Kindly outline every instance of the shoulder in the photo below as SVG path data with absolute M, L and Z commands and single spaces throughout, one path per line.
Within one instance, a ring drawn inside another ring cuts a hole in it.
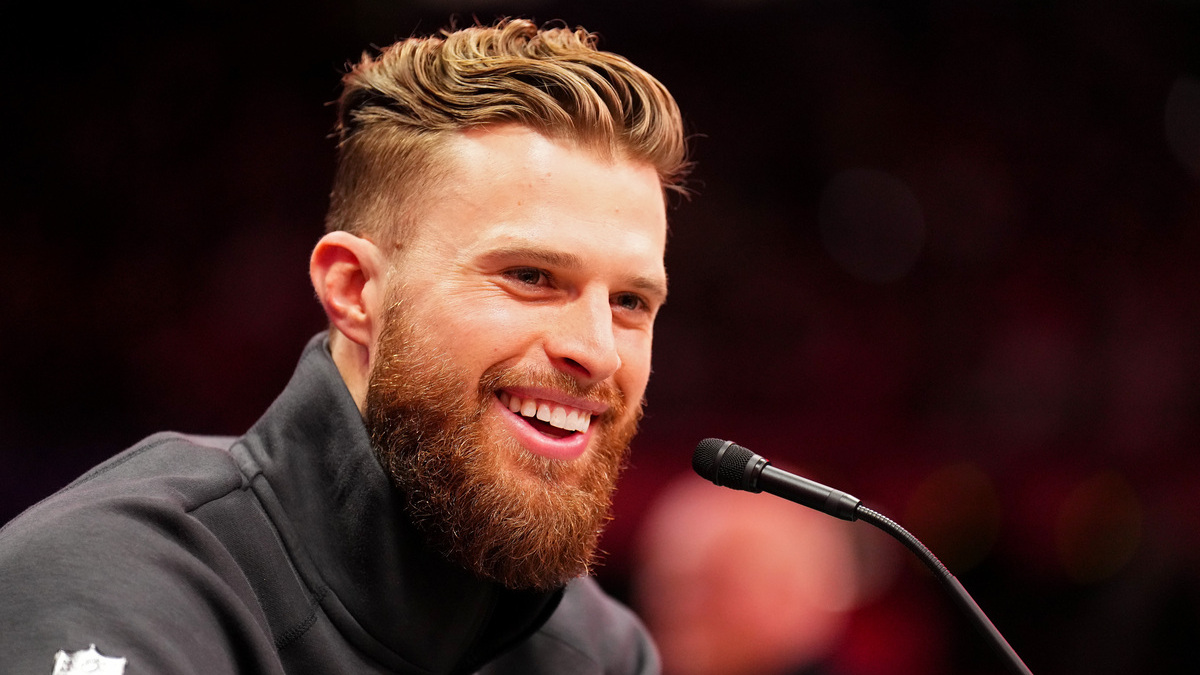
M 642 623 L 631 610 L 610 596 L 591 578 L 580 578 L 569 583 L 555 612 L 543 627 L 519 647 L 482 672 L 488 675 L 500 675 L 510 673 L 560 673 L 565 672 L 600 675 L 656 675 L 660 669 L 658 653 Z
M 142 522 L 175 515 L 185 515 L 205 504 L 245 487 L 247 479 L 227 450 L 233 439 L 210 437 L 190 437 L 170 432 L 151 436 L 96 466 L 67 486 L 31 507 L 0 530 L 0 558 L 21 542 L 41 540 L 65 532 L 75 532 L 80 535 L 119 526 L 121 522 Z
M 174 530 L 166 522 L 188 518 L 192 511 L 245 487 L 247 480 L 226 449 L 204 444 L 206 439 L 169 433 L 151 436 L 96 466 L 67 486 L 31 507 L 0 530 L 0 563 L 29 562 L 28 553 L 65 553 L 68 545 L 98 551 L 118 535 L 149 528 L 160 538 Z
M 56 650 L 76 651 L 94 644 L 102 654 L 157 664 L 167 671 L 189 672 L 160 659 L 153 646 L 191 644 L 197 648 L 177 656 L 220 663 L 226 650 L 219 644 L 198 644 L 207 631 L 216 636 L 225 632 L 222 624 L 239 624 L 250 631 L 260 620 L 244 601 L 248 591 L 222 542 L 196 513 L 211 505 L 245 494 L 246 479 L 226 450 L 178 434 L 158 434 L 105 461 L 62 490 L 40 502 L 0 530 L 0 627 L 0 642 L 7 660 L 29 666 L 30 672 L 49 667 Z
M 165 432 L 152 435 L 97 465 L 65 487 L 32 507 L 14 521 L 50 517 L 64 506 L 84 501 L 157 495 L 176 502 L 184 509 L 194 506 L 197 500 L 209 499 L 236 487 L 244 482 L 237 464 L 229 453 L 229 448 L 238 439 L 231 437 L 193 436 Z

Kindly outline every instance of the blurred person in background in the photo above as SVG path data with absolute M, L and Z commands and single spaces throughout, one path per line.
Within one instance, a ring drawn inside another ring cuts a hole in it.
M 821 675 L 833 673 L 830 659 L 843 637 L 863 590 L 855 542 L 844 522 L 772 496 L 720 489 L 691 475 L 674 481 L 651 506 L 638 537 L 633 599 L 661 650 L 665 674 L 676 675 Z

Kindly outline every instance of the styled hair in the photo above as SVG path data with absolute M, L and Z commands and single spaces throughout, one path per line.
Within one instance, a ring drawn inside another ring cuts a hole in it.
M 400 243 L 422 195 L 437 185 L 445 170 L 438 153 L 447 134 L 487 125 L 513 123 L 527 126 L 555 140 L 575 144 L 606 158 L 645 162 L 655 167 L 665 190 L 682 192 L 689 165 L 681 115 L 672 96 L 659 81 L 620 55 L 597 50 L 597 36 L 581 28 L 538 27 L 528 20 L 504 19 L 492 26 L 473 26 L 423 38 L 408 38 L 383 49 L 375 57 L 365 53 L 343 78 L 343 91 L 337 103 L 338 161 L 326 223 L 327 231 L 344 230 L 360 235 L 371 234 Z

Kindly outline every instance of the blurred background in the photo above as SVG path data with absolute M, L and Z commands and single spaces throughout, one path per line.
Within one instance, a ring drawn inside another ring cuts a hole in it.
M 1036 673 L 1200 673 L 1200 268 L 1200 3 L 719 0 L 664 2 L 244 2 L 168 0 L 152 3 L 33 4 L 5 21 L 0 338 L 0 521 L 6 521 L 96 463 L 155 430 L 237 434 L 253 423 L 287 381 L 303 344 L 325 324 L 307 280 L 307 255 L 321 232 L 333 162 L 332 108 L 344 64 L 372 45 L 500 14 L 562 20 L 601 33 L 601 47 L 627 56 L 659 77 L 676 94 L 694 138 L 694 197 L 674 206 L 668 257 L 672 297 L 660 316 L 648 411 L 605 541 L 604 585 L 640 610 L 661 640 L 670 673 L 1001 673 L 997 660 L 906 550 L 866 525 L 780 512 L 775 497 L 735 495 L 690 476 L 691 449 L 705 436 L 731 438 L 782 465 L 854 494 L 910 529 L 944 560 Z

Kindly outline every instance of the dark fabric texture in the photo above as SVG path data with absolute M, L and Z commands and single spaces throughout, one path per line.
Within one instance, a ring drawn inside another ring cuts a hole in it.
M 372 453 L 360 415 L 332 361 L 323 335 L 309 343 L 289 385 L 256 425 L 242 438 L 195 437 L 171 433 L 156 434 L 104 463 L 9 523 L 0 533 L 0 673 L 43 675 L 52 670 L 56 651 L 75 652 L 94 644 L 101 655 L 127 658 L 126 675 L 158 673 L 204 674 L 455 673 L 657 673 L 658 657 L 639 621 L 589 579 L 578 579 L 554 593 L 516 592 L 478 579 L 425 548 L 402 514 L 402 502 Z

